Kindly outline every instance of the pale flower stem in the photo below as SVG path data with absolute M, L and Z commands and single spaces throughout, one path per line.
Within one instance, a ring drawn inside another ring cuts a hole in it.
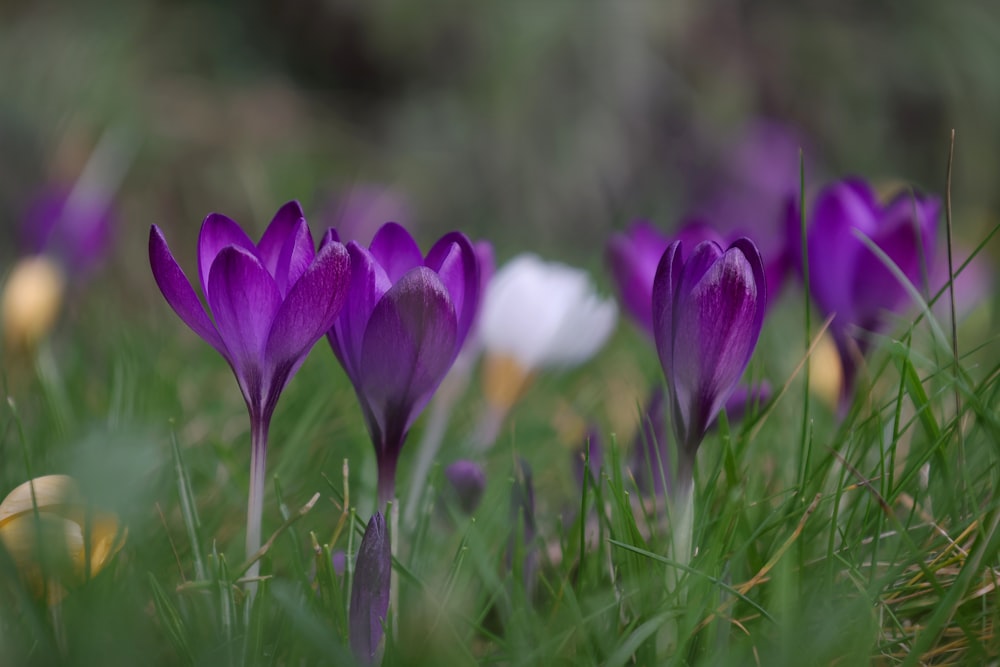
M 472 437 L 471 447 L 474 452 L 484 453 L 490 449 L 496 441 L 507 413 L 506 408 L 487 403 L 478 421 Z
M 248 501 L 246 541 L 246 552 L 248 560 L 253 557 L 261 547 L 261 531 L 263 500 L 265 489 L 266 459 L 268 425 L 260 420 L 251 417 L 251 438 L 252 442 L 250 486 Z M 245 577 L 253 579 L 259 576 L 260 565 L 259 560 L 253 563 L 246 572 Z M 251 599 L 256 592 L 257 586 L 256 582 L 251 582 L 246 586 Z
M 412 473 L 410 486 L 404 513 L 404 522 L 410 530 L 414 527 L 418 514 L 418 506 L 425 487 L 426 479 L 437 455 L 447 429 L 453 404 L 450 396 L 439 396 L 432 401 L 427 421 L 418 449 L 417 460 Z

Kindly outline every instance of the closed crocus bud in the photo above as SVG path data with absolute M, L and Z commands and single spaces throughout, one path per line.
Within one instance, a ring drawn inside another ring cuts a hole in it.
M 617 308 L 613 300 L 601 298 L 596 292 L 588 273 L 556 262 L 546 262 L 531 254 L 523 254 L 513 259 L 498 271 L 486 289 L 480 323 L 480 330 L 485 351 L 484 388 L 487 399 L 504 411 L 513 405 L 535 371 L 545 368 L 571 367 L 586 361 L 602 347 L 612 332 L 617 320 Z
M 374 664 L 384 630 L 390 598 L 391 554 L 390 542 L 385 520 L 381 512 L 376 512 L 369 521 L 358 553 L 353 581 L 349 613 L 350 637 L 351 648 L 357 658 L 366 664 Z
M 708 241 L 698 244 L 686 258 L 682 241 L 674 242 L 664 254 L 655 277 L 652 306 L 656 332 L 656 344 L 668 387 L 673 429 L 679 445 L 678 480 L 688 485 L 696 451 L 708 428 L 733 392 L 748 363 L 760 334 L 766 303 L 766 291 L 763 262 L 753 242 L 743 237 L 724 250 L 716 242 Z
M 124 544 L 127 532 L 114 514 L 95 510 L 85 503 L 74 480 L 66 475 L 47 475 L 22 484 L 9 493 L 0 505 L 0 540 L 26 583 L 35 594 L 41 596 L 47 589 L 49 602 L 56 602 L 64 596 L 67 588 L 74 587 L 95 576 L 107 565 Z
M 449 465 L 444 472 L 446 478 L 460 507 L 464 513 L 471 515 L 480 504 L 485 488 L 486 480 L 484 471 L 480 465 L 468 460 L 459 460 Z
M 929 260 L 935 256 L 934 241 L 940 205 L 937 198 L 909 192 L 899 193 L 885 205 L 880 202 L 871 186 L 861 179 L 849 178 L 832 184 L 820 192 L 810 213 L 807 233 L 811 293 L 817 306 L 825 315 L 834 315 L 830 329 L 840 354 L 843 371 L 841 406 L 845 407 L 854 383 L 857 357 L 867 351 L 870 341 L 866 333 L 883 331 L 887 323 L 886 311 L 898 311 L 908 305 L 907 290 L 885 264 L 858 235 L 866 236 L 891 259 L 911 283 L 919 288 L 923 286 Z
M 12 349 L 30 349 L 50 331 L 58 318 L 65 288 L 65 276 L 53 259 L 40 255 L 23 259 L 16 264 L 6 280 L 0 305 L 5 345 Z

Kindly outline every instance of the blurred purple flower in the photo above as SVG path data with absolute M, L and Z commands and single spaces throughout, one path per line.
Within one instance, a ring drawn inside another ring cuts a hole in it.
M 203 221 L 198 244 L 198 265 L 201 287 L 214 321 L 210 319 L 188 279 L 173 256 L 160 229 L 153 224 L 150 232 L 149 255 L 153 275 L 164 297 L 181 319 L 225 358 L 235 374 L 250 415 L 252 445 L 247 540 L 248 557 L 260 548 L 260 522 L 269 423 L 281 392 L 304 361 L 310 349 L 332 325 L 346 297 L 350 273 L 348 253 L 341 244 L 327 243 L 316 253 L 311 233 L 298 203 L 293 200 L 279 209 L 258 244 L 253 242 L 236 222 L 220 214 L 211 214 Z
M 22 218 L 21 233 L 21 242 L 24 253 L 50 256 L 57 260 L 64 270 L 73 275 L 85 275 L 105 258 L 111 244 L 115 217 L 111 197 L 102 192 L 90 189 L 50 186 L 39 192 L 29 203 Z
M 981 252 L 970 260 L 963 270 L 954 277 L 955 314 L 958 320 L 962 319 L 990 297 L 993 280 L 993 273 L 987 256 Z M 933 305 L 933 312 L 938 319 L 944 322 L 950 321 L 951 314 L 950 297 L 948 286 L 950 280 L 947 253 L 947 249 L 943 245 L 935 258 L 930 277 L 930 294 L 933 298 L 940 290 L 945 290 Z M 971 253 L 968 249 L 960 247 L 954 248 L 953 268 L 957 273 Z
M 686 260 L 683 254 L 683 242 L 677 241 L 671 244 L 662 258 L 655 277 L 652 301 L 657 347 L 670 397 L 673 429 L 679 444 L 679 470 L 676 478 L 687 484 L 696 451 L 708 428 L 733 392 L 750 359 L 760 333 L 766 305 L 766 290 L 763 264 L 759 252 L 751 240 L 742 238 L 723 250 L 719 244 L 709 240 L 698 244 Z
M 329 197 L 319 214 L 325 226 L 337 229 L 339 237 L 344 243 L 355 241 L 364 246 L 369 245 L 378 229 L 389 221 L 408 227 L 412 225 L 412 216 L 408 199 L 400 191 L 384 185 L 361 183 L 346 189 L 339 195 Z
M 463 512 L 471 515 L 480 504 L 485 488 L 486 481 L 484 472 L 480 464 L 467 460 L 459 460 L 449 465 L 444 471 L 445 477 L 451 487 L 454 496 Z
M 725 242 L 720 235 L 702 220 L 690 220 L 683 224 L 673 238 L 669 238 L 647 221 L 637 221 L 624 233 L 615 234 L 609 239 L 606 250 L 606 259 L 623 304 L 629 314 L 651 338 L 655 339 L 655 329 L 651 306 L 654 280 L 657 268 L 664 253 L 672 241 L 682 241 L 691 248 L 702 241 L 711 240 L 721 245 Z
M 906 305 L 908 299 L 906 290 L 892 273 L 856 234 L 860 232 L 869 238 L 892 260 L 912 283 L 919 287 L 926 285 L 927 267 L 936 252 L 934 242 L 940 203 L 936 197 L 907 192 L 900 193 L 885 205 L 879 202 L 873 189 L 862 179 L 849 178 L 831 184 L 820 192 L 810 213 L 807 234 L 811 291 L 817 307 L 826 315 L 836 314 L 830 328 L 843 364 L 842 407 L 850 397 L 856 373 L 856 354 L 864 355 L 869 345 L 868 339 L 857 332 L 879 332 L 886 326 L 885 311 L 897 311 Z
M 349 611 L 349 627 L 351 648 L 357 658 L 366 664 L 372 664 L 375 660 L 379 645 L 383 636 L 390 598 L 391 566 L 391 546 L 386 524 L 382 512 L 376 512 L 369 521 L 359 549 L 353 581 Z
M 478 262 L 472 245 L 464 235 L 456 232 L 443 236 L 424 258 L 410 234 L 396 223 L 387 223 L 376 234 L 368 250 L 353 240 L 347 247 L 351 257 L 351 285 L 344 307 L 326 336 L 355 389 L 377 455 L 379 504 L 382 508 L 394 496 L 397 461 L 408 432 L 453 363 L 470 330 L 477 310 L 480 287 Z M 320 247 L 337 243 L 337 233 L 330 229 Z
M 726 141 L 718 159 L 718 167 L 711 172 L 705 194 L 695 206 L 696 213 L 711 221 L 727 239 L 734 240 L 742 235 L 752 238 L 758 246 L 764 262 L 769 302 L 775 302 L 795 258 L 800 252 L 800 246 L 788 246 L 785 226 L 790 222 L 799 227 L 798 217 L 790 220 L 789 212 L 798 208 L 801 186 L 800 150 L 805 162 L 806 178 L 813 178 L 815 160 L 811 159 L 814 153 L 805 137 L 794 127 L 774 120 L 754 119 L 745 124 L 734 137 Z

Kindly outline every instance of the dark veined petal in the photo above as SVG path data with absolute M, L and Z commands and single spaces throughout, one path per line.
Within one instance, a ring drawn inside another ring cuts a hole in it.
M 418 267 L 407 274 L 386 293 L 372 312 L 365 334 L 361 357 L 361 392 L 366 396 L 383 434 L 405 434 L 449 369 L 457 353 L 457 325 L 455 311 L 446 289 L 436 274 L 428 267 Z
M 376 305 L 391 285 L 389 279 L 380 265 L 374 259 L 369 251 L 352 241 L 346 245 L 350 258 L 351 276 L 347 295 L 339 316 L 335 320 L 328 334 L 328 339 L 334 352 L 356 389 L 361 385 L 361 354 L 365 332 L 372 313 Z M 328 232 L 320 251 L 330 243 L 331 233 Z
M 251 368 L 259 369 L 265 360 L 264 352 L 271 326 L 281 302 L 279 293 L 272 277 L 257 257 L 242 248 L 229 245 L 219 253 L 209 272 L 208 302 L 215 317 L 218 330 L 232 356 L 231 361 L 242 384 L 247 379 L 239 376 Z
M 350 262 L 348 252 L 341 244 L 331 243 L 322 248 L 312 263 L 294 284 L 278 310 L 271 327 L 266 350 L 266 358 L 272 364 L 281 364 L 304 358 L 313 344 L 331 328 L 345 300 L 350 283 Z
M 715 265 L 724 252 L 721 246 L 713 241 L 703 241 L 693 247 L 691 253 L 684 261 L 684 269 L 675 302 L 675 310 L 683 308 L 683 301 L 691 294 L 695 287 Z
M 236 222 L 224 215 L 213 213 L 205 218 L 200 231 L 198 243 L 198 269 L 203 291 L 207 298 L 209 275 L 213 262 L 222 249 L 231 245 L 243 248 L 255 256 L 259 256 L 256 246 L 240 226 Z
M 476 317 L 482 291 L 478 258 L 475 249 L 465 235 L 457 232 L 452 232 L 442 237 L 432 248 L 427 256 L 425 265 L 436 272 L 448 292 L 454 307 L 458 324 L 457 346 L 461 347 Z
M 316 255 L 312 235 L 304 218 L 301 218 L 294 224 L 292 233 L 287 236 L 284 245 L 281 250 L 275 270 L 272 274 L 275 278 L 280 294 L 285 297 L 311 264 Z
M 415 241 L 406 229 L 394 222 L 389 222 L 382 226 L 376 233 L 369 247 L 370 253 L 377 263 L 382 267 L 392 283 L 396 282 L 410 270 L 423 264 L 423 256 Z
M 756 244 L 748 238 L 742 236 L 731 244 L 727 252 L 737 249 L 744 255 L 752 270 L 754 283 L 756 287 L 757 313 L 753 326 L 758 332 L 762 329 L 764 316 L 766 312 L 768 301 L 771 297 L 770 286 L 767 281 L 768 275 L 768 269 Z M 752 353 L 754 345 L 750 346 L 746 359 L 748 363 Z
M 151 268 L 156 282 L 168 303 L 182 320 L 198 335 L 204 339 L 225 357 L 229 359 L 229 354 L 223 341 L 204 309 L 186 276 L 172 255 L 160 229 L 155 224 L 150 229 L 149 252 Z
M 684 422 L 681 426 L 687 440 L 684 446 L 696 447 L 708 426 L 718 413 L 744 371 L 760 333 L 760 311 L 763 307 L 755 276 L 756 271 L 740 248 L 730 248 L 712 265 L 678 307 L 676 314 L 672 391 L 674 402 Z
M 673 368 L 673 355 L 675 319 L 674 305 L 684 270 L 681 242 L 677 241 L 669 246 L 662 256 L 654 278 L 652 300 L 652 310 L 654 339 L 659 357 L 668 383 L 672 382 Z
M 391 572 L 391 554 L 390 541 L 385 521 L 381 512 L 376 512 L 369 521 L 358 552 L 353 582 L 349 612 L 350 640 L 352 650 L 357 658 L 368 665 L 374 662 L 383 633 L 389 605 Z
M 286 247 L 289 238 L 299 233 L 299 220 L 304 222 L 305 217 L 299 202 L 292 200 L 283 205 L 275 214 L 257 245 L 257 254 L 268 271 L 277 278 L 279 274 L 278 268 L 279 260 Z M 309 240 L 310 251 L 314 249 L 313 240 L 310 233 Z

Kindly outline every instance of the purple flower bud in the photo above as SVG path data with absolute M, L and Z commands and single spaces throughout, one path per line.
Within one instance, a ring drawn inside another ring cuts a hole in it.
M 684 257 L 682 241 L 672 243 L 663 256 L 655 277 L 652 301 L 657 347 L 670 397 L 673 428 L 679 444 L 680 462 L 689 466 L 706 431 L 733 391 L 748 363 L 760 334 L 766 303 L 766 291 L 763 262 L 753 242 L 743 237 L 724 250 L 714 241 L 699 243 L 688 258 Z
M 924 287 L 928 265 L 935 254 L 934 241 L 940 206 L 938 198 L 903 191 L 885 205 L 879 202 L 873 189 L 862 179 L 850 178 L 831 184 L 820 192 L 810 212 L 807 233 L 811 292 L 818 308 L 826 315 L 835 314 L 831 329 L 844 369 L 842 402 L 850 396 L 856 370 L 854 358 L 857 350 L 863 354 L 868 348 L 868 340 L 857 337 L 857 332 L 879 332 L 886 326 L 885 311 L 898 311 L 908 303 L 907 292 L 888 268 L 857 236 L 858 232 L 868 237 L 891 259 L 915 286 Z
M 485 490 L 486 479 L 482 467 L 477 463 L 467 460 L 459 460 L 448 466 L 444 471 L 445 477 L 450 485 L 458 502 L 459 507 L 467 514 L 472 514 L 479 505 Z
M 391 566 L 391 548 L 385 520 L 381 512 L 376 512 L 370 519 L 360 546 L 353 580 L 349 613 L 350 641 L 352 650 L 359 660 L 367 664 L 374 662 L 384 631 L 390 596 Z
M 189 327 L 219 351 L 232 367 L 253 418 L 268 422 L 279 396 L 314 344 L 332 325 L 347 295 L 350 262 L 345 248 L 337 243 L 326 243 L 318 253 L 298 202 L 290 202 L 279 209 L 258 244 L 253 242 L 236 222 L 220 214 L 210 214 L 202 225 L 198 246 L 200 283 L 214 321 L 210 320 L 186 276 L 170 252 L 160 228 L 152 226 L 148 245 L 153 276 L 169 304 Z
M 352 241 L 347 247 L 351 257 L 351 282 L 344 308 L 327 333 L 329 343 L 355 388 L 376 453 L 379 472 L 379 502 L 382 507 L 394 496 L 396 463 L 410 427 L 429 401 L 456 358 L 474 322 L 480 293 L 479 266 L 473 246 L 465 236 L 457 232 L 444 235 L 424 257 L 409 233 L 396 223 L 387 223 L 376 234 L 368 249 Z M 330 229 L 320 246 L 338 245 L 336 232 Z

